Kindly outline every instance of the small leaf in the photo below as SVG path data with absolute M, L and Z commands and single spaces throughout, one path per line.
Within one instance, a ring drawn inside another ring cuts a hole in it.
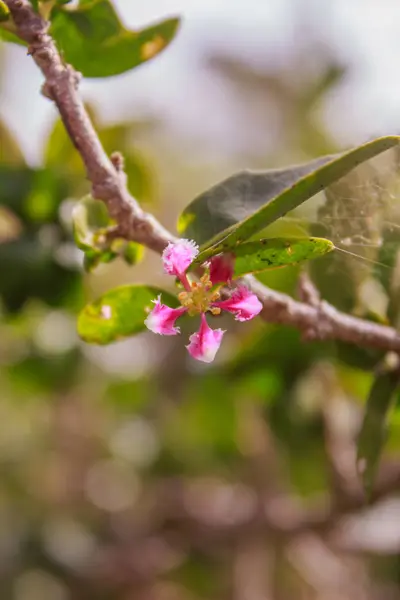
M 152 307 L 152 303 L 161 293 L 164 302 L 173 307 L 177 306 L 177 299 L 169 293 L 154 287 L 139 285 L 127 285 L 110 290 L 91 304 L 86 305 L 79 315 L 77 326 L 79 336 L 86 342 L 96 344 L 108 344 L 138 333 L 145 329 L 144 320 Z
M 135 242 L 128 241 L 122 238 L 115 238 L 111 244 L 110 249 L 114 254 L 116 256 L 120 256 L 130 265 L 134 265 L 141 261 L 144 255 L 144 247 L 141 245 Z
M 231 251 L 235 245 L 249 238 L 262 229 L 272 223 L 351 171 L 354 167 L 400 143 L 400 136 L 388 136 L 379 138 L 342 154 L 318 158 L 306 164 L 272 171 L 258 172 L 245 171 L 231 177 L 212 188 L 197 198 L 185 209 L 178 222 L 178 230 L 180 234 L 193 239 L 202 245 L 202 251 L 196 259 L 196 264 L 200 264 L 215 253 L 214 246 L 220 242 L 225 252 Z
M 107 249 L 103 251 L 102 250 L 88 249 L 84 251 L 84 259 L 83 264 L 86 272 L 90 273 L 101 263 L 108 263 L 113 261 L 117 256 L 117 254 Z
M 101 231 L 107 229 L 112 223 L 105 205 L 102 201 L 94 199 L 90 196 L 85 196 L 74 208 L 72 218 L 74 231 L 74 235 L 77 246 L 83 250 L 92 249 L 95 247 L 96 235 Z
M 79 6 L 74 9 L 59 7 L 54 7 L 52 19 L 51 32 L 63 53 L 66 62 L 70 63 L 86 77 L 105 77 L 119 74 L 127 71 L 151 59 L 163 50 L 175 36 L 179 23 L 177 18 L 168 19 L 139 31 L 131 31 L 125 28 L 120 21 L 111 2 L 107 0 L 93 0 L 89 2 L 80 2 Z
M 91 272 L 97 267 L 99 263 L 108 263 L 115 259 L 119 254 L 108 246 L 105 234 L 113 223 L 110 218 L 105 204 L 101 201 L 94 199 L 90 196 L 86 196 L 75 206 L 72 215 L 72 220 L 74 233 L 75 243 L 84 253 L 84 268 L 87 272 Z
M 393 356 L 395 365 L 385 364 L 380 370 L 372 386 L 368 398 L 361 430 L 358 438 L 357 451 L 357 467 L 359 474 L 362 479 L 365 491 L 368 496 L 370 495 L 372 490 L 374 479 L 384 444 L 386 440 L 387 430 L 387 420 L 388 414 L 393 404 L 395 393 L 399 383 L 398 356 L 389 354 L 388 358 Z
M 244 243 L 239 245 L 234 248 L 235 261 L 234 277 L 241 277 L 247 274 L 253 273 L 257 273 L 274 268 L 297 264 L 303 261 L 319 257 L 334 249 L 334 245 L 328 240 L 321 238 L 273 238 Z
M 144 247 L 138 243 L 132 242 L 127 242 L 124 248 L 123 252 L 123 256 L 126 262 L 130 265 L 136 264 L 142 260 L 144 252 Z

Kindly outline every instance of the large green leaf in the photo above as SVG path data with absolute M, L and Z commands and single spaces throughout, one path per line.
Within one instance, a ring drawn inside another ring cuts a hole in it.
M 276 170 L 261 172 L 245 171 L 231 177 L 212 188 L 194 200 L 184 211 L 178 221 L 178 229 L 180 234 L 193 239 L 202 245 L 202 251 L 196 260 L 197 265 L 216 253 L 214 247 L 217 243 L 219 250 L 230 251 L 235 245 L 249 238 L 268 225 L 272 223 L 351 171 L 354 167 L 400 143 L 400 136 L 386 136 L 375 140 L 339 155 L 322 157 L 302 165 Z
M 310 203 L 310 223 L 307 229 L 311 235 L 328 238 L 332 240 L 338 250 L 322 261 L 316 261 L 311 267 L 312 278 L 320 291 L 322 297 L 340 310 L 375 319 L 387 319 L 387 301 L 390 296 L 395 270 L 397 250 L 399 246 L 398 175 L 397 157 L 399 151 L 398 147 L 362 164 L 328 187 L 320 201 Z
M 233 249 L 232 254 L 234 257 L 234 277 L 237 278 L 252 273 L 259 273 L 267 270 L 291 265 L 295 265 L 301 262 L 322 256 L 335 249 L 331 241 L 326 239 L 313 237 L 298 238 L 272 238 L 243 243 L 238 245 Z M 217 254 L 218 245 L 215 249 Z
M 239 277 L 251 273 L 258 273 L 269 269 L 298 264 L 300 262 L 319 257 L 334 249 L 334 245 L 328 240 L 321 238 L 273 238 L 240 244 L 234 248 L 235 259 L 234 276 Z
M 154 57 L 168 45 L 175 35 L 180 21 L 176 18 L 167 19 L 140 31 L 127 30 L 122 24 L 109 0 L 93 0 L 80 3 L 74 10 L 67 7 L 55 7 L 52 16 L 51 32 L 61 50 L 66 61 L 70 63 L 86 77 L 105 77 L 119 74 L 127 71 L 141 64 Z
M 173 306 L 177 306 L 177 299 L 169 293 L 154 287 L 150 287 L 142 285 L 125 285 L 111 290 L 103 295 L 94 302 L 85 306 L 78 316 L 77 330 L 79 335 L 85 342 L 102 345 L 111 343 L 135 334 L 145 329 L 144 321 L 149 311 L 152 307 L 152 301 L 162 294 L 163 302 Z
M 357 456 L 357 466 L 367 494 L 371 493 L 372 488 L 375 475 L 384 444 L 386 439 L 388 414 L 393 404 L 396 390 L 399 384 L 399 377 L 398 366 L 394 369 L 389 365 L 385 365 L 377 376 L 373 384 L 369 394 L 362 426 L 358 439 Z

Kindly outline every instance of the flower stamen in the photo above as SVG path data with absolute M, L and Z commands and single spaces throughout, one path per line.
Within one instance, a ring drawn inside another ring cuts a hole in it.
M 209 278 L 209 274 L 205 273 L 200 279 L 200 281 L 190 282 L 190 291 L 181 292 L 178 296 L 179 300 L 184 307 L 188 309 L 189 316 L 192 316 L 210 311 L 214 314 L 219 314 L 212 311 L 210 305 L 220 298 L 220 294 L 216 291 L 210 292 L 213 285 Z

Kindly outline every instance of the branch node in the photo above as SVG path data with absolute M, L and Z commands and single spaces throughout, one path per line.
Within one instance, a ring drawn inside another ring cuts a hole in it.
M 125 163 L 124 158 L 121 152 L 117 151 L 115 151 L 110 155 L 110 159 L 117 172 L 120 173 L 124 171 Z
M 50 85 L 48 81 L 45 81 L 42 86 L 41 89 L 41 94 L 46 98 L 52 101 L 54 101 L 54 96 Z
M 72 82 L 75 89 L 77 90 L 82 79 L 82 74 L 74 69 L 72 66 L 67 64 L 65 67 L 66 71 L 68 74 Z
M 36 46 L 32 44 L 29 49 L 29 53 L 34 57 L 41 61 L 50 61 L 52 56 L 52 54 L 51 49 L 43 45 L 37 46 Z

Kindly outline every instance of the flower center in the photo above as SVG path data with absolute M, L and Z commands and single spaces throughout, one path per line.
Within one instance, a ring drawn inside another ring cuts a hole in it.
M 215 315 L 220 314 L 221 309 L 217 307 L 213 307 L 210 305 L 220 299 L 220 295 L 218 291 L 211 291 L 212 285 L 208 274 L 204 274 L 201 278 L 199 282 L 190 282 L 191 291 L 184 291 L 179 294 L 178 297 L 182 305 L 188 309 L 188 314 L 191 316 L 207 312 L 209 310 Z

